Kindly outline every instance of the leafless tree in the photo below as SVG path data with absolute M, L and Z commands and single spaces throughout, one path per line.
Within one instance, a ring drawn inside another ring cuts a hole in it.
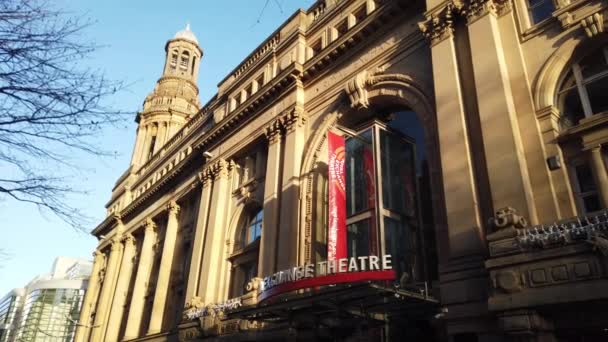
M 105 106 L 103 101 L 122 87 L 122 83 L 107 80 L 101 72 L 85 66 L 85 61 L 99 46 L 82 38 L 83 31 L 91 22 L 56 9 L 44 0 L 1 0 L 0 5 L 0 200 L 14 200 L 31 203 L 43 211 L 50 211 L 73 227 L 82 228 L 84 217 L 80 211 L 68 203 L 69 193 L 82 191 L 72 186 L 61 170 L 77 167 L 69 158 L 75 151 L 96 155 L 108 154 L 91 141 L 104 127 L 123 121 L 126 117 L 121 113 Z

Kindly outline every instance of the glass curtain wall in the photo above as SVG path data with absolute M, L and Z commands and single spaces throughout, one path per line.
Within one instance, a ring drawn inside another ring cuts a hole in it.
M 421 244 L 421 218 L 419 205 L 420 199 L 417 181 L 417 160 L 415 139 L 379 121 L 374 121 L 361 129 L 348 133 L 345 143 L 346 147 L 346 158 L 347 244 L 349 257 L 385 254 L 391 254 L 393 267 L 397 274 L 397 282 L 404 284 L 422 281 Z
M 23 317 L 19 333 L 17 337 L 17 341 L 29 342 L 30 341 L 49 341 L 58 342 L 63 341 L 67 342 L 73 340 L 76 327 L 84 294 L 84 290 L 76 289 L 39 289 L 33 291 L 27 296 L 23 312 Z

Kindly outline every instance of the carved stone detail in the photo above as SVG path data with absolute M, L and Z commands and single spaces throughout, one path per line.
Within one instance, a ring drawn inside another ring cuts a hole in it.
M 300 127 L 303 127 L 306 121 L 306 118 L 302 109 L 297 106 L 285 112 L 280 118 L 281 125 L 283 126 L 287 133 L 291 132 Z
M 279 119 L 274 119 L 265 129 L 265 135 L 269 142 L 269 144 L 274 144 L 279 142 L 281 137 L 281 123 Z
M 520 280 L 520 276 L 517 272 L 510 270 L 499 272 L 495 273 L 492 278 L 494 283 L 494 287 L 503 291 L 507 293 L 511 293 L 518 292 L 522 290 L 522 285 Z
M 155 222 L 154 222 L 152 218 L 147 218 L 144 222 L 143 227 L 144 225 L 144 230 L 145 234 L 154 232 L 155 231 L 156 231 L 157 226 Z
M 171 201 L 167 206 L 167 210 L 170 215 L 178 215 L 180 210 L 180 206 L 174 201 Z
M 584 30 L 587 36 L 590 38 L 594 37 L 603 32 L 604 32 L 604 28 L 603 13 L 597 12 L 593 14 L 586 17 L 581 20 L 581 26 Z
M 451 2 L 446 5 L 446 7 L 435 14 L 431 15 L 426 21 L 418 23 L 419 27 L 423 34 L 431 43 L 431 45 L 435 45 L 447 38 L 452 37 L 454 30 L 454 21 L 455 9 L 454 4 Z
M 451 0 L 442 8 L 431 13 L 427 13 L 427 20 L 419 23 L 419 28 L 427 39 L 434 45 L 453 35 L 454 29 L 454 21 L 456 16 L 465 17 L 469 24 L 489 13 L 499 17 L 510 12 L 512 8 L 511 0 Z
M 225 160 L 220 158 L 220 159 L 210 165 L 202 172 L 204 175 L 198 177 L 204 179 L 206 178 L 216 180 L 227 177 L 228 176 L 229 166 L 228 162 Z
M 124 235 L 121 240 L 125 245 L 130 244 L 134 244 L 135 242 L 135 238 L 129 233 Z

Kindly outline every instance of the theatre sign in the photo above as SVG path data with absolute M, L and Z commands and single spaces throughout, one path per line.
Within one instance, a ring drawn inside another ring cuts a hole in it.
M 392 267 L 391 256 L 387 254 L 382 256 L 363 256 L 324 261 L 299 266 L 277 272 L 264 278 L 259 289 L 260 293 L 259 300 L 264 300 L 276 295 L 296 290 L 340 283 L 380 280 L 395 280 L 395 274 Z

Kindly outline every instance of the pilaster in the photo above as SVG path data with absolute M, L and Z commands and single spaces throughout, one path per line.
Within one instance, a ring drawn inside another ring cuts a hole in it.
M 227 214 L 226 209 L 229 196 L 228 181 L 228 163 L 223 159 L 219 159 L 210 165 L 204 172 L 212 178 L 213 184 L 210 206 L 208 226 L 204 246 L 201 273 L 205 277 L 201 277 L 198 290 L 204 303 L 215 303 L 218 292 L 219 276 L 218 268 L 223 262 L 224 255 L 223 250 L 225 231 L 226 218 Z
M 154 257 L 154 245 L 156 242 L 156 225 L 152 219 L 147 219 L 144 224 L 144 239 L 142 244 L 132 296 L 128 313 L 128 319 L 124 339 L 127 340 L 136 338 L 140 336 L 141 323 L 145 301 L 145 296 L 150 277 L 151 270 Z
M 469 22 L 468 28 L 475 85 L 478 96 L 478 102 L 480 121 L 484 144 L 484 150 L 492 195 L 493 208 L 499 208 L 517 205 L 523 216 L 536 224 L 538 221 L 535 203 L 517 117 L 509 76 L 509 72 L 503 51 L 503 45 L 497 20 L 498 11 L 491 5 L 496 1 L 492 1 L 470 10 L 467 16 Z
M 116 236 L 112 240 L 110 254 L 109 256 L 102 288 L 98 302 L 92 334 L 90 341 L 93 342 L 98 342 L 105 341 L 105 333 L 108 325 L 108 321 L 111 311 L 111 307 L 116 286 L 116 282 L 119 270 L 118 270 L 122 252 L 122 244 L 120 239 L 121 229 L 117 228 Z M 119 226 L 123 226 L 120 222 Z
M 94 259 L 91 275 L 89 279 L 87 290 L 83 302 L 79 322 L 74 339 L 75 342 L 83 342 L 88 340 L 92 325 L 91 314 L 98 298 L 100 286 L 100 273 L 103 267 L 106 257 L 101 251 L 97 250 L 93 253 Z
M 441 30 L 448 30 L 448 35 L 437 33 L 429 33 L 431 38 L 436 40 L 432 48 L 432 57 L 435 92 L 435 98 L 452 100 L 436 102 L 437 120 L 445 200 L 447 214 L 448 232 L 449 260 L 472 255 L 483 255 L 485 251 L 479 206 L 475 187 L 476 187 L 464 104 L 462 99 L 461 84 L 457 60 L 456 47 L 452 32 L 452 23 L 446 24 L 435 24 Z
M 272 273 L 276 270 L 277 252 L 277 245 L 279 226 L 279 210 L 281 175 L 281 139 L 282 135 L 281 128 L 281 124 L 279 119 L 275 119 L 265 130 L 265 134 L 268 141 L 268 151 L 266 171 L 264 186 L 263 217 L 263 227 L 261 239 L 258 267 L 258 276 L 263 277 Z
M 285 140 L 282 165 L 280 212 L 280 218 L 278 238 L 278 248 L 277 269 L 285 269 L 297 265 L 298 245 L 298 232 L 300 197 L 300 181 L 301 165 L 305 140 L 305 128 L 306 118 L 303 109 L 296 106 L 288 111 L 280 118 L 285 131 Z
M 106 334 L 106 340 L 111 341 L 117 341 L 121 323 L 123 319 L 123 315 L 125 311 L 126 300 L 129 290 L 129 286 L 134 265 L 134 259 L 136 251 L 135 241 L 132 235 L 128 234 L 122 239 L 123 247 L 123 254 L 121 263 L 115 292 L 113 300 L 111 316 L 110 314 L 109 316 Z
M 147 334 L 149 335 L 161 332 L 162 328 L 163 319 L 165 315 L 166 302 L 173 263 L 178 226 L 178 216 L 180 208 L 176 202 L 170 202 L 167 208 L 168 215 L 159 271 L 157 280 L 150 323 Z
M 188 276 L 188 281 L 185 298 L 186 302 L 190 301 L 193 297 L 197 297 L 201 295 L 199 291 L 199 284 L 201 280 L 201 270 L 205 239 L 207 230 L 207 224 L 209 213 L 212 182 L 212 175 L 203 171 L 198 175 L 202 188 L 194 235 L 192 254 Z

